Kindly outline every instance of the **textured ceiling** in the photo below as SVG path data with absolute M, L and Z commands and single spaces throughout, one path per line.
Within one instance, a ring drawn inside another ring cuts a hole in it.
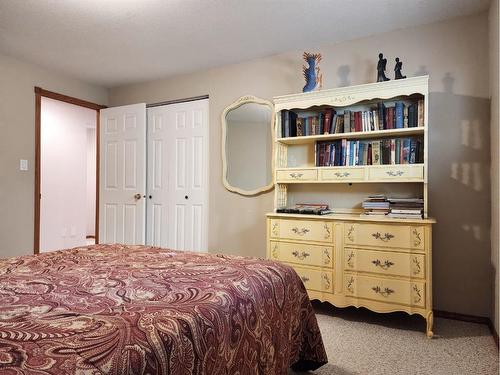
M 108 87 L 165 77 L 292 50 L 297 50 L 371 35 L 400 28 L 427 23 L 486 10 L 490 0 L 213 0 L 0 0 L 0 52 L 68 74 L 88 82 Z

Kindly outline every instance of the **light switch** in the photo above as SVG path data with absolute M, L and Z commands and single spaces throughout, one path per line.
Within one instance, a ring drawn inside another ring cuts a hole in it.
M 20 171 L 28 171 L 28 160 L 24 159 L 20 159 Z

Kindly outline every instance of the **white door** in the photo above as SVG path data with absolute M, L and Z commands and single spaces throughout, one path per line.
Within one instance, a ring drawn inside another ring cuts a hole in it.
M 147 242 L 151 245 L 181 250 L 207 251 L 208 200 L 208 99 L 148 108 L 148 219 Z
M 99 243 L 145 244 L 145 217 L 146 167 L 146 107 L 144 103 L 104 109 L 100 111 L 100 185 L 99 208 L 100 224 Z

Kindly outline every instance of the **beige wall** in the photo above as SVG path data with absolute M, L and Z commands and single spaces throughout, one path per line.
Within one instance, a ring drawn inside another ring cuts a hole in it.
M 33 254 L 33 217 L 34 171 L 34 86 L 76 97 L 101 104 L 107 104 L 107 90 L 81 82 L 63 75 L 54 73 L 9 57 L 0 55 L 0 203 L 0 257 Z M 24 172 L 19 171 L 19 159 L 27 159 L 29 163 L 29 171 Z
M 435 228 L 434 245 L 434 303 L 436 309 L 486 316 L 490 315 L 492 278 L 489 231 L 490 227 L 489 136 L 488 29 L 487 13 L 401 30 L 371 37 L 318 48 L 310 47 L 309 51 L 323 53 L 322 69 L 325 88 L 373 82 L 376 76 L 375 67 L 378 53 L 382 51 L 389 60 L 389 76 L 393 77 L 394 57 L 399 56 L 403 62 L 403 74 L 410 76 L 429 74 L 431 95 L 430 122 L 431 129 L 430 176 L 430 211 L 439 221 Z M 110 105 L 119 105 L 143 102 L 151 103 L 206 94 L 210 95 L 210 196 L 209 249 L 213 251 L 261 257 L 265 256 L 265 213 L 273 209 L 273 192 L 254 197 L 243 197 L 225 190 L 221 182 L 220 115 L 224 108 L 242 95 L 249 94 L 269 99 L 276 95 L 300 92 L 303 86 L 301 51 L 287 53 L 157 81 L 110 89 Z M 342 199 L 340 194 L 335 200 Z
M 492 205 L 492 222 L 491 231 L 492 253 L 491 259 L 495 274 L 494 280 L 493 297 L 494 302 L 492 312 L 494 325 L 498 334 L 499 330 L 499 274 L 498 270 L 499 260 L 499 250 L 500 240 L 499 233 L 500 227 L 499 198 L 500 178 L 499 171 L 500 167 L 499 160 L 500 135 L 499 130 L 499 112 L 500 108 L 499 95 L 499 20 L 500 16 L 499 9 L 499 0 L 492 0 L 489 12 L 489 39 L 490 85 L 491 107 L 491 157 Z

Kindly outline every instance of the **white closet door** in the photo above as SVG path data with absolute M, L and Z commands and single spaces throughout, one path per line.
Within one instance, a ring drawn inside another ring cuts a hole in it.
M 148 109 L 148 196 L 148 244 L 182 250 L 207 251 L 208 184 L 208 99 L 182 103 L 167 105 Z
M 100 227 L 99 239 L 101 243 L 145 244 L 145 201 L 144 196 L 146 189 L 146 107 L 144 103 L 125 106 L 104 109 L 100 111 L 100 190 L 99 205 Z

